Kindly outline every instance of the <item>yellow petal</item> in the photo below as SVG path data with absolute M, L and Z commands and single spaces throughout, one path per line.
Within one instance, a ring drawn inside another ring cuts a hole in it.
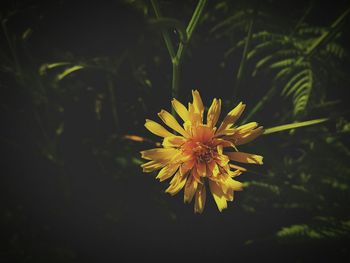
M 242 189 L 242 183 L 232 179 L 230 174 L 226 173 L 222 173 L 219 178 L 210 179 L 214 182 L 215 182 L 218 188 L 217 191 L 218 195 L 222 196 L 228 201 L 233 201 L 233 192 L 236 191 L 241 191 Z
M 191 172 L 191 176 L 198 182 L 196 183 L 202 184 L 201 178 L 198 174 L 197 170 L 196 169 L 192 169 Z
M 219 166 L 223 167 L 225 166 L 229 163 L 229 159 L 226 155 L 220 154 L 218 154 L 215 159 L 215 160 Z
M 227 201 L 233 201 L 234 199 L 234 190 L 232 189 L 228 189 L 226 193 L 225 192 L 225 197 Z
M 195 110 L 195 112 L 199 113 L 202 117 L 204 110 L 204 108 L 203 103 L 200 95 L 198 91 L 196 90 L 192 90 L 193 101 L 193 105 Z
M 197 167 L 197 171 L 199 176 L 204 177 L 206 176 L 206 163 L 202 162 L 197 162 L 196 167 Z
M 193 104 L 189 103 L 188 105 L 189 113 L 189 120 L 190 124 L 194 127 L 199 126 L 197 125 L 202 124 L 202 118 L 200 113 L 198 111 L 197 113 Z
M 206 200 L 206 188 L 204 184 L 199 184 L 197 188 L 196 194 L 195 195 L 195 199 L 194 212 L 197 213 L 202 213 L 204 209 Z
M 193 168 L 195 162 L 194 160 L 190 160 L 185 162 L 180 166 L 180 173 L 181 175 L 185 175 L 187 172 Z
M 225 155 L 227 155 L 229 158 L 231 160 L 243 163 L 258 164 L 263 164 L 263 156 L 248 153 L 240 152 L 226 152 Z
M 212 161 L 207 164 L 208 170 L 208 174 L 207 176 L 209 177 L 214 176 L 212 177 L 217 177 L 220 173 L 220 172 L 219 168 L 216 162 L 214 161 Z
M 232 171 L 233 170 L 228 170 L 227 173 L 228 173 L 230 177 L 234 177 L 238 176 L 242 174 L 242 171 L 238 170 Z
M 187 180 L 184 191 L 184 200 L 185 204 L 187 201 L 189 204 L 192 200 L 195 193 L 197 189 L 198 183 L 194 177 L 190 174 Z
M 225 147 L 231 147 L 235 148 L 235 146 L 233 142 L 228 140 L 229 139 L 215 138 L 214 137 L 213 141 L 212 141 L 214 146 L 222 145 L 220 146 Z
M 174 176 L 171 180 L 169 184 L 172 185 L 177 183 L 180 178 L 181 177 L 183 176 L 181 174 L 179 170 L 178 172 L 176 172 Z
M 143 168 L 143 172 L 151 172 L 159 169 L 163 167 L 164 165 L 165 167 L 165 163 L 161 162 L 152 161 L 145 163 L 140 166 Z
M 247 171 L 247 169 L 243 167 L 233 164 L 229 164 L 229 167 L 232 168 L 236 169 L 240 171 Z
M 166 130 L 163 126 L 154 121 L 147 119 L 146 120 L 145 127 L 151 132 L 156 135 L 160 136 L 161 137 L 175 136 L 175 135 Z
M 163 161 L 164 162 L 169 161 L 179 154 L 180 153 L 182 153 L 178 150 L 173 148 L 156 148 L 148 150 L 142 151 L 141 152 L 141 157 L 148 160 L 153 160 L 161 162 Z
M 230 187 L 230 183 L 227 182 L 227 178 L 225 179 L 220 180 L 222 181 L 216 181 L 216 183 L 219 187 L 221 189 L 221 193 L 226 201 L 233 201 L 233 197 L 234 189 Z M 229 176 L 227 177 L 230 179 L 232 179 Z
M 237 120 L 241 115 L 245 108 L 245 103 L 244 105 L 241 101 L 234 109 L 230 111 L 224 119 L 216 133 L 216 137 L 217 136 L 224 134 L 226 129 L 231 127 Z
M 189 121 L 184 122 L 183 126 L 185 131 L 189 134 L 192 134 L 192 123 L 189 119 Z
M 225 184 L 231 189 L 235 191 L 239 191 L 243 190 L 243 184 L 240 182 L 235 180 L 230 177 L 226 179 Z
M 218 154 L 221 155 L 223 154 L 223 146 L 224 145 L 221 144 L 217 145 L 216 149 L 217 147 L 217 150 Z
M 189 113 L 187 109 L 184 105 L 174 98 L 172 101 L 172 105 L 174 109 L 177 113 L 182 119 L 185 123 L 189 118 Z
M 161 182 L 169 178 L 174 175 L 174 174 L 177 170 L 179 167 L 179 165 L 169 164 L 160 170 L 160 171 L 156 177 L 156 179 L 159 179 L 160 181 Z
M 240 133 L 244 133 L 251 130 L 256 128 L 258 125 L 258 123 L 256 122 L 251 122 L 240 126 L 236 128 L 236 132 Z
M 213 196 L 219 210 L 221 212 L 222 210 L 227 208 L 227 201 L 224 195 L 223 191 L 217 182 L 210 180 L 209 179 L 209 184 L 210 190 Z
M 179 171 L 175 174 L 179 176 L 177 176 L 176 180 L 172 181 L 172 182 L 168 188 L 164 191 L 172 195 L 174 195 L 178 193 L 184 186 L 186 182 L 187 178 L 187 176 L 181 176 Z
M 189 137 L 188 133 L 184 130 L 173 116 L 168 112 L 162 109 L 160 113 L 158 113 L 159 116 L 166 125 L 179 133 L 185 137 Z
M 260 136 L 263 132 L 264 131 L 262 126 L 259 127 L 248 132 L 239 136 L 235 136 L 235 142 L 236 145 L 240 145 L 245 144 L 255 139 Z
M 212 139 L 214 135 L 214 132 L 212 128 L 204 125 L 203 124 L 199 124 L 196 128 L 193 129 L 192 139 L 196 141 L 201 141 L 199 142 L 205 143 Z
M 186 139 L 184 137 L 180 136 L 170 136 L 172 137 L 168 137 L 164 138 L 163 143 L 162 142 L 163 147 L 167 148 L 172 147 L 180 147 L 184 142 L 185 144 Z
M 211 127 L 215 127 L 216 124 L 219 118 L 221 110 L 221 99 L 213 99 L 213 101 L 208 111 L 207 118 L 207 124 Z

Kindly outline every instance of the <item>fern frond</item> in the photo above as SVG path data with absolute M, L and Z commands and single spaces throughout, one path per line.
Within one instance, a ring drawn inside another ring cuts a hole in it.
M 295 64 L 296 60 L 295 58 L 286 58 L 288 59 L 284 59 L 274 63 L 269 66 L 271 68 L 276 68 L 290 66 L 294 64 Z
M 302 72 L 306 71 L 306 75 L 298 79 L 294 84 L 295 85 L 290 85 L 290 86 L 286 88 L 286 87 L 284 88 L 285 94 L 286 97 L 290 96 L 290 95 L 301 87 L 304 87 L 306 83 L 307 84 L 308 84 L 309 78 L 308 73 L 309 73 L 307 69 Z M 299 76 L 301 74 L 298 74 L 298 78 Z M 293 78 L 295 78 L 294 76 Z
M 307 69 L 306 69 L 304 70 L 303 70 L 297 74 L 292 77 L 286 84 L 283 89 L 281 93 L 282 96 L 286 94 L 287 91 L 291 89 L 292 84 L 296 81 L 301 77 L 302 77 L 308 73 Z
M 283 228 L 276 233 L 277 238 L 281 240 L 288 240 L 292 241 L 303 240 L 326 240 L 340 238 L 348 236 L 350 233 L 350 220 L 338 220 L 331 218 L 318 217 L 310 224 L 298 224 Z
M 326 51 L 336 57 L 340 59 L 342 59 L 345 55 L 346 51 L 343 47 L 338 44 L 334 42 L 333 42 L 326 44 Z
M 304 25 L 305 26 L 298 29 L 298 34 L 301 35 L 311 34 L 315 36 L 319 36 L 326 32 L 328 30 L 324 27 L 322 27 L 312 26 L 312 27 Z
M 248 21 L 244 21 L 249 19 L 249 15 L 254 11 L 251 10 L 243 10 L 239 11 L 225 19 L 213 27 L 213 28 L 208 32 L 213 33 L 227 26 L 231 29 L 232 25 L 239 23 L 246 22 Z

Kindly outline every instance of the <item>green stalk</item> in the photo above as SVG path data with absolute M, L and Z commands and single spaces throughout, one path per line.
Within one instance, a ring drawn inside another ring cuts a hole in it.
M 189 43 L 195 29 L 202 14 L 207 1 L 208 0 L 199 0 L 199 1 L 194 12 L 190 21 L 186 29 L 187 37 L 187 43 Z M 182 43 L 180 43 L 177 52 L 176 57 L 179 62 L 180 62 L 185 48 L 185 45 Z
M 179 96 L 180 78 L 180 71 L 182 58 L 187 45 L 183 44 L 185 43 L 180 42 L 176 54 L 175 53 L 173 45 L 169 34 L 167 30 L 162 30 L 162 34 L 169 53 L 172 65 L 172 96 L 175 98 Z M 207 1 L 208 0 L 199 0 L 199 1 L 189 23 L 186 28 L 187 40 L 186 44 L 188 44 L 202 14 Z M 155 13 L 157 19 L 162 17 L 157 0 L 150 0 Z M 174 110 L 172 110 L 172 114 L 175 114 Z
M 174 47 L 173 47 L 170 36 L 167 30 L 162 30 L 162 35 L 169 53 L 171 60 L 176 57 L 175 56 Z M 157 19 L 162 18 L 162 15 L 157 1 L 155 0 L 151 0 L 151 3 L 155 13 Z
M 242 56 L 236 79 L 235 87 L 233 91 L 233 99 L 236 99 L 237 97 L 241 82 L 242 82 L 243 74 L 245 67 L 247 59 L 247 57 L 250 45 L 251 42 L 254 22 L 257 14 L 257 6 L 255 6 L 249 25 L 249 26 L 246 39 Z
M 179 86 L 180 76 L 180 65 L 177 61 L 173 63 L 172 62 L 172 67 L 173 71 L 172 72 L 172 97 L 174 98 L 178 97 Z M 173 112 L 173 109 L 172 110 Z
M 318 124 L 324 122 L 328 120 L 328 118 L 321 118 L 323 119 L 318 119 L 301 122 L 292 123 L 278 126 L 273 127 L 266 129 L 265 129 L 263 134 L 265 135 L 277 132 L 294 129 L 296 128 L 308 126 Z
M 16 70 L 16 74 L 18 74 L 21 83 L 21 85 L 23 81 L 22 78 L 22 72 L 18 57 L 15 49 L 13 45 L 14 43 L 11 39 L 8 33 L 6 25 L 7 19 L 3 19 L 3 21 L 1 21 L 2 28 L 8 45 L 13 59 Z
M 305 19 L 309 14 L 312 9 L 313 5 L 313 2 L 315 1 L 311 0 L 308 7 L 306 9 L 303 15 L 298 21 L 296 25 L 290 34 L 289 37 L 292 37 L 300 26 L 304 21 Z

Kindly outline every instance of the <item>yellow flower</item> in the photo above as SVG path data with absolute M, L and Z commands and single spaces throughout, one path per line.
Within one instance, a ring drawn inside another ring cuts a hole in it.
M 180 135 L 175 135 L 156 122 L 146 119 L 145 127 L 154 134 L 164 138 L 162 144 L 163 148 L 152 149 L 141 152 L 142 158 L 150 161 L 142 165 L 143 172 L 150 172 L 161 169 L 156 178 L 163 181 L 172 177 L 170 185 L 165 191 L 174 195 L 184 188 L 184 203 L 190 203 L 194 196 L 195 202 L 194 209 L 195 213 L 202 213 L 206 200 L 206 185 L 208 185 L 219 210 L 227 209 L 227 201 L 233 201 L 235 191 L 242 190 L 242 183 L 233 179 L 247 169 L 229 161 L 243 163 L 262 164 L 262 156 L 238 151 L 237 146 L 250 142 L 262 134 L 263 130 L 255 121 L 237 127 L 233 126 L 244 110 L 245 105 L 241 102 L 228 114 L 217 128 L 217 124 L 221 109 L 221 99 L 214 99 L 208 111 L 206 124 L 203 123 L 204 107 L 199 92 L 196 90 L 192 91 L 193 103 L 189 103 L 188 108 L 175 99 L 172 100 L 172 106 L 183 121 L 183 127 L 169 112 L 162 110 L 158 114 L 161 120 L 171 129 L 175 131 Z

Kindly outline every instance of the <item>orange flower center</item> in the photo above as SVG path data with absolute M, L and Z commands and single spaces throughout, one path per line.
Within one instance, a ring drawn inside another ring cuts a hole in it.
M 205 162 L 207 163 L 213 160 L 214 156 L 215 153 L 213 148 L 200 142 L 196 142 L 195 145 L 195 146 L 192 150 L 194 154 L 199 162 Z

